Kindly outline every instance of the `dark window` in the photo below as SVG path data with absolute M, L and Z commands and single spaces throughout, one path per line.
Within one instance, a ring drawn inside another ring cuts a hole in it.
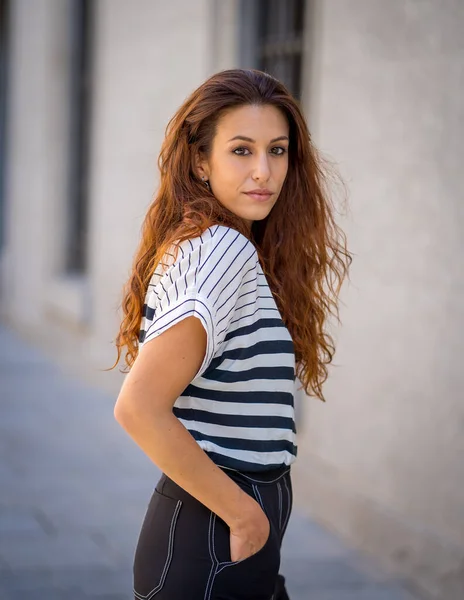
M 271 74 L 283 82 L 289 89 L 295 97 L 300 98 L 301 90 L 301 76 L 303 45 L 304 13 L 304 0 L 258 0 L 257 21 L 257 51 L 256 56 L 258 68 Z
M 257 43 L 255 53 L 256 68 L 269 73 L 284 83 L 290 91 L 299 100 L 301 96 L 301 80 L 303 45 L 304 17 L 304 0 L 258 0 L 255 12 L 255 27 Z
M 88 205 L 90 111 L 91 74 L 92 50 L 92 0 L 72 0 L 70 15 L 70 53 L 71 57 L 70 74 L 70 113 L 69 176 L 67 238 L 65 268 L 68 273 L 82 273 L 86 271 L 87 265 Z

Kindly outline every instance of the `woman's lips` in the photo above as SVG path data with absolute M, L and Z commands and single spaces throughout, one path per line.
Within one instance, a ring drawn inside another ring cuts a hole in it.
M 262 202 L 264 202 L 270 199 L 273 194 L 274 193 L 261 193 L 245 192 L 245 194 L 257 201 Z

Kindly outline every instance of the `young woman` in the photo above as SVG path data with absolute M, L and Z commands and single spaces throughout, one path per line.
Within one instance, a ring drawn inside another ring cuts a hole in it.
M 351 260 L 343 234 L 334 221 L 332 205 L 325 191 L 323 172 L 298 105 L 280 82 L 260 71 L 233 69 L 213 75 L 188 98 L 169 123 L 160 156 L 160 189 L 146 216 L 141 239 L 123 301 L 124 316 L 117 339 L 118 361 L 125 346 L 125 360 L 130 369 L 115 405 L 115 418 L 162 472 L 150 502 L 139 537 L 134 564 L 134 593 L 136 600 L 280 600 L 288 598 L 279 570 L 281 545 L 292 508 L 291 466 L 297 454 L 293 400 L 297 376 L 307 393 L 324 400 L 321 388 L 334 352 L 332 341 L 322 328 L 329 313 L 338 315 L 337 295 Z

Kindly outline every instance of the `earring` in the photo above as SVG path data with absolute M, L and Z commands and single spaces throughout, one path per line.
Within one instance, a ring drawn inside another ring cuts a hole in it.
M 210 185 L 208 181 L 205 176 L 202 176 L 201 179 L 203 183 L 204 183 L 208 190 L 210 190 Z

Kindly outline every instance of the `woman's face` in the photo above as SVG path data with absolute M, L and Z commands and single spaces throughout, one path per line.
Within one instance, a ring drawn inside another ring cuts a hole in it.
M 250 228 L 254 220 L 262 220 L 268 215 L 277 201 L 286 177 L 288 168 L 289 126 L 286 118 L 280 110 L 270 105 L 259 106 L 253 105 L 247 105 L 229 110 L 219 119 L 209 158 L 199 163 L 199 174 L 208 180 L 213 194 L 220 203 L 247 222 Z

